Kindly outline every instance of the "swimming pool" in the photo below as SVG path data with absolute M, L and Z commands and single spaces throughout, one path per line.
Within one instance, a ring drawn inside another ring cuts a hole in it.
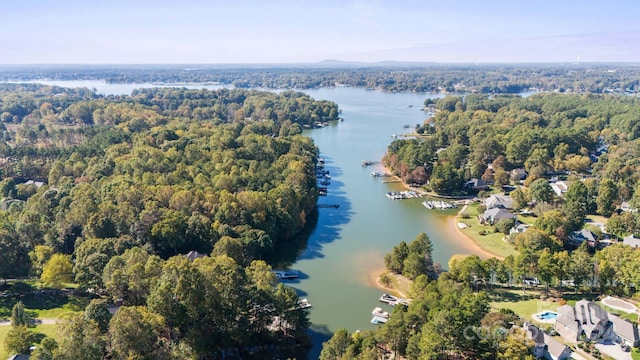
M 543 311 L 545 312 L 538 313 L 533 315 L 533 318 L 539 322 L 552 323 L 557 319 L 557 312 L 549 311 Z

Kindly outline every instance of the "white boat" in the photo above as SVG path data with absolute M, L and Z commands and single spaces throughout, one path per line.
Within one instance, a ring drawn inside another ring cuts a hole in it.
M 312 307 L 307 298 L 300 298 L 298 301 L 298 309 L 304 309 Z
M 294 270 L 285 270 L 287 271 L 279 270 L 274 270 L 273 272 L 278 280 L 284 280 L 295 279 L 299 277 L 299 275 L 298 271 Z
M 395 298 L 397 297 L 384 293 L 379 299 L 380 301 L 388 304 L 394 306 L 398 303 L 398 298 Z
M 378 307 L 377 307 L 373 309 L 372 314 L 375 318 L 375 316 L 387 319 L 390 317 L 390 313 L 382 310 L 382 308 Z
M 376 324 L 376 325 L 381 323 L 385 323 L 389 320 L 387 318 L 379 317 L 378 316 L 374 316 L 371 321 L 372 324 Z

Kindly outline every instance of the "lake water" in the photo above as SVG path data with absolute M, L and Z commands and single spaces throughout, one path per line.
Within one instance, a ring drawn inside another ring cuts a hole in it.
M 434 259 L 445 265 L 453 254 L 481 254 L 451 230 L 450 217 L 452 213 L 424 209 L 420 199 L 391 200 L 384 196 L 387 191 L 402 190 L 399 183 L 382 183 L 383 179 L 370 176 L 372 171 L 382 171 L 378 166 L 361 166 L 363 160 L 380 160 L 394 136 L 409 132 L 417 124 L 421 124 L 427 115 L 421 108 L 425 98 L 443 96 L 439 94 L 389 93 L 347 87 L 343 88 L 326 88 L 303 91 L 318 99 L 332 100 L 340 106 L 344 121 L 331 123 L 324 128 L 305 131 L 305 134 L 313 138 L 319 149 L 332 178 L 328 190 L 328 196 L 319 197 L 319 204 L 337 204 L 340 208 L 320 208 L 316 226 L 311 230 L 306 247 L 297 257 L 291 268 L 300 271 L 301 277 L 297 280 L 287 282 L 303 297 L 307 297 L 312 306 L 310 313 L 314 346 L 309 358 L 317 358 L 321 349 L 321 343 L 329 338 L 334 331 L 343 327 L 351 331 L 376 327 L 370 323 L 372 308 L 382 306 L 387 312 L 392 310 L 377 300 L 383 292 L 374 285 L 376 274 L 384 268 L 383 257 L 401 241 L 410 242 L 421 232 L 427 233 L 434 244 Z M 134 88 L 158 86 L 151 84 L 109 84 L 98 81 L 40 81 L 50 85 L 94 88 L 103 94 L 129 94 Z M 188 85 L 184 87 L 217 89 L 221 86 Z

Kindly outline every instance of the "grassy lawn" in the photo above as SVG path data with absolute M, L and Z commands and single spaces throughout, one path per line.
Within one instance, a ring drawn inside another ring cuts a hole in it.
M 42 337 L 47 336 L 52 337 L 58 341 L 58 324 L 43 324 L 31 329 L 33 331 L 39 333 L 43 335 Z M 5 338 L 7 334 L 11 328 L 11 326 L 0 326 L 0 359 L 7 359 L 12 354 L 8 353 L 4 347 Z
M 498 256 L 503 257 L 517 254 L 517 252 L 512 245 L 503 240 L 504 234 L 493 232 L 493 226 L 480 225 L 478 218 L 478 208 L 479 204 L 469 204 L 465 212 L 469 216 L 466 218 L 459 217 L 458 221 L 466 223 L 469 227 L 461 230 L 464 234 L 474 240 L 481 248 Z M 485 235 L 480 235 L 481 230 L 488 233 Z
M 631 355 L 632 359 L 635 360 L 640 360 L 640 349 L 636 348 L 633 348 Z
M 19 282 L 7 286 L 3 286 L 0 290 L 3 296 L 0 297 L 0 319 L 8 319 L 11 315 L 12 308 L 19 300 L 23 303 L 26 310 L 30 313 L 32 317 L 49 318 L 57 318 L 62 314 L 69 312 L 82 312 L 91 299 L 86 297 L 82 297 L 67 293 L 62 292 L 56 293 L 42 293 L 36 288 L 30 284 L 23 282 Z
M 490 304 L 493 309 L 507 308 L 512 310 L 522 318 L 527 321 L 535 321 L 531 315 L 545 311 L 556 311 L 560 305 L 555 300 L 557 295 L 551 289 L 550 296 L 545 300 L 539 299 L 544 292 L 542 287 L 536 289 L 528 288 L 525 293 L 521 288 L 494 288 L 489 293 L 491 301 Z M 574 306 L 577 301 L 583 298 L 592 299 L 598 294 L 584 294 L 564 293 L 560 295 L 566 302 L 569 306 Z
M 557 302 L 549 300 L 540 300 L 540 291 L 528 290 L 523 293 L 522 289 L 517 289 L 498 289 L 490 292 L 491 300 L 490 304 L 493 309 L 507 308 L 512 310 L 526 321 L 534 321 L 532 315 L 544 311 L 556 311 L 559 306 Z

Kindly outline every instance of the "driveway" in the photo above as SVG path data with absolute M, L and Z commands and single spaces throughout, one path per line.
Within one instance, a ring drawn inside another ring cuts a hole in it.
M 600 343 L 594 345 L 601 353 L 609 356 L 617 360 L 632 360 L 631 352 L 626 352 L 622 350 L 619 344 L 598 344 Z

